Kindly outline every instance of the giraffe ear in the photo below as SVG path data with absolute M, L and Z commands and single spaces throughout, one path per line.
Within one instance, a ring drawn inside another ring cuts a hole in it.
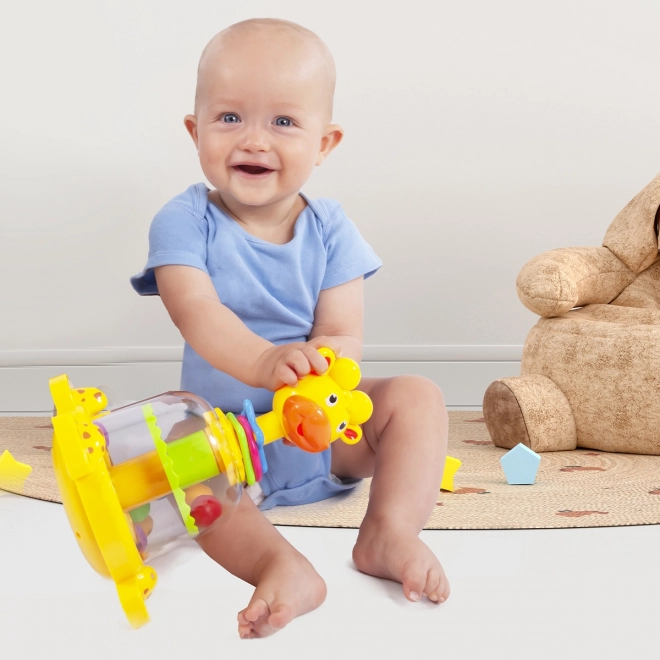
M 319 353 L 325 358 L 328 365 L 328 371 L 324 372 L 324 375 L 328 374 L 333 367 L 336 361 L 336 357 L 334 352 L 330 349 L 326 347 L 318 348 Z
M 337 359 L 333 366 L 332 365 L 328 373 L 343 390 L 353 390 L 359 384 L 361 376 L 359 365 L 353 360 L 349 358 L 342 357 Z
M 71 390 L 72 395 L 74 400 L 77 405 L 81 405 L 90 415 L 94 415 L 106 408 L 108 403 L 107 398 L 103 392 L 96 388 L 76 388 Z
M 371 400 L 368 395 L 361 391 L 356 390 L 346 394 L 346 406 L 350 416 L 350 422 L 353 424 L 361 424 L 365 422 L 370 418 L 373 411 L 373 405 Z

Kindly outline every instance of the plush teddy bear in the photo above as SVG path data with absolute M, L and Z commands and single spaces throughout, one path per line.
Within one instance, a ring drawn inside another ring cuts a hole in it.
M 617 214 L 607 231 L 602 247 L 590 247 L 555 249 L 535 257 L 524 266 L 516 280 L 517 292 L 524 305 L 541 317 L 528 336 L 523 349 L 520 377 L 497 379 L 486 391 L 483 404 L 484 417 L 494 445 L 508 449 L 521 442 L 536 452 L 574 449 L 578 446 L 605 451 L 660 455 L 660 264 L 658 240 L 658 225 L 660 217 L 660 178 L 659 174 Z

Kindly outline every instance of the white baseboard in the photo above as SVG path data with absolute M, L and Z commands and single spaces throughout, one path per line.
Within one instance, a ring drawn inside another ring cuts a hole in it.
M 0 351 L 0 413 L 52 413 L 52 403 L 48 388 L 48 379 L 65 372 L 74 385 L 98 387 L 106 393 L 112 406 L 149 397 L 164 391 L 179 389 L 181 347 L 164 347 L 159 348 L 126 348 L 72 351 Z M 438 384 L 443 391 L 448 407 L 481 407 L 484 391 L 494 379 L 519 375 L 521 346 L 492 346 L 365 346 L 362 368 L 364 375 L 381 377 L 409 373 L 426 376 Z

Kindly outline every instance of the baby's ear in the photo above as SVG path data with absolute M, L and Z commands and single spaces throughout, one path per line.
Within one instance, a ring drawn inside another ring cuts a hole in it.
M 319 166 L 323 161 L 334 149 L 340 143 L 343 138 L 344 134 L 343 128 L 336 124 L 330 124 L 327 129 L 321 140 L 320 146 L 316 162 L 316 166 Z
M 188 132 L 192 138 L 194 142 L 196 147 L 198 146 L 197 117 L 193 114 L 189 114 L 184 117 L 184 124 Z

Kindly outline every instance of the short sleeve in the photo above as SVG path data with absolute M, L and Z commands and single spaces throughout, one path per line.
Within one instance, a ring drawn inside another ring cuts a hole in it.
M 382 262 L 371 247 L 362 236 L 356 226 L 346 215 L 338 204 L 331 212 L 330 219 L 324 228 L 324 239 L 327 257 L 325 274 L 321 286 L 321 290 L 337 286 L 362 276 L 366 279 L 372 275 L 382 266 Z
M 131 285 L 141 295 L 157 295 L 158 291 L 153 268 L 165 265 L 184 265 L 194 267 L 208 273 L 207 266 L 208 221 L 182 202 L 172 201 L 163 207 L 153 219 L 149 232 L 149 251 L 147 263 L 143 271 L 131 278 Z

